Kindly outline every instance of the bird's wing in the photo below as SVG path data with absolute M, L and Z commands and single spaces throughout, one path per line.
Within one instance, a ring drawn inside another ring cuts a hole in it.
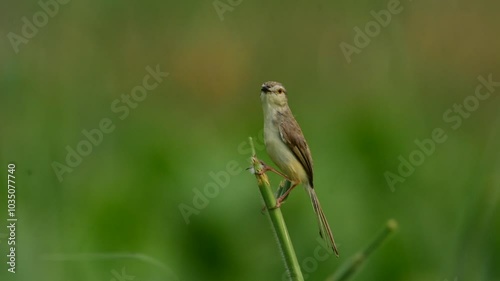
M 308 176 L 310 186 L 313 186 L 313 163 L 311 154 L 307 143 L 304 137 L 301 129 L 294 117 L 291 115 L 286 118 L 289 122 L 280 122 L 279 128 L 280 136 L 282 140 L 289 148 L 298 160 L 302 165 Z

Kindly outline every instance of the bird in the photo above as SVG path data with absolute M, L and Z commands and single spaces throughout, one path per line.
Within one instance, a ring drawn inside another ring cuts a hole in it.
M 281 172 L 263 163 L 263 168 L 262 172 L 272 171 L 280 175 L 290 182 L 290 187 L 282 194 L 278 196 L 275 208 L 279 208 L 284 201 L 293 189 L 300 184 L 304 186 L 310 197 L 314 211 L 317 217 L 320 235 L 328 246 L 331 247 L 338 258 L 339 254 L 332 232 L 315 191 L 313 180 L 313 162 L 310 150 L 302 131 L 291 110 L 288 104 L 287 92 L 285 88 L 281 83 L 273 81 L 269 81 L 262 84 L 260 97 L 262 103 L 264 119 L 264 141 L 267 153 L 273 162 L 277 165 Z

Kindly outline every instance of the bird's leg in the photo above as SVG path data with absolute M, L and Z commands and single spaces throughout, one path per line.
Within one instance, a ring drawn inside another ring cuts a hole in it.
M 259 172 L 256 174 L 261 175 L 269 171 L 273 172 L 281 176 L 287 180 L 291 181 L 286 175 L 271 167 L 266 164 L 261 160 L 259 160 L 263 167 L 263 169 Z
M 276 198 L 280 197 L 280 195 L 284 193 L 289 189 L 292 184 L 291 182 L 286 179 L 283 179 L 280 184 L 276 192 Z M 268 207 L 264 206 L 261 211 L 264 215 L 265 210 L 268 209 L 272 210 L 278 208 L 276 207 L 266 208 Z M 282 202 L 283 204 L 283 201 Z
M 280 207 L 283 202 L 288 196 L 292 189 L 296 187 L 299 183 L 296 183 L 288 178 L 288 176 L 287 176 L 281 172 L 269 166 L 261 160 L 259 160 L 259 161 L 263 167 L 260 171 L 254 171 L 254 173 L 258 175 L 262 175 L 267 172 L 270 171 L 275 173 L 283 177 L 286 181 L 290 182 L 291 187 L 284 192 L 284 194 L 278 197 L 277 200 L 276 206 L 268 209 L 275 209 Z M 262 212 L 264 212 L 266 207 L 262 208 Z
M 299 185 L 299 181 L 298 183 L 294 182 L 291 182 L 292 185 L 291 186 L 284 194 L 277 198 L 276 203 L 275 209 L 276 208 L 280 208 L 280 207 L 283 202 L 288 196 L 291 191 L 297 186 Z
M 280 183 L 280 184 L 277 189 L 276 192 L 275 198 L 277 198 L 281 196 L 283 194 L 291 187 L 292 183 L 286 179 L 283 179 Z

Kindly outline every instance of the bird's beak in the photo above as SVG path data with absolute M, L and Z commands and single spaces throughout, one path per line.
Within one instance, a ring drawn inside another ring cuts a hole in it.
M 269 87 L 266 85 L 262 85 L 261 91 L 265 93 L 269 93 L 270 91 Z

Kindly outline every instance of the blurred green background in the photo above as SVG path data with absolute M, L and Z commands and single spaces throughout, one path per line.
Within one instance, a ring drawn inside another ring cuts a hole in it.
M 308 280 L 323 280 L 371 240 L 389 218 L 398 220 L 400 231 L 371 257 L 355 280 L 500 280 L 500 225 L 499 221 L 500 173 L 500 86 L 454 131 L 442 114 L 475 92 L 479 75 L 500 81 L 499 1 L 401 1 L 402 10 L 348 63 L 339 46 L 343 41 L 354 46 L 355 27 L 363 28 L 374 18 L 369 12 L 387 9 L 388 1 L 219 1 L 231 8 L 220 15 L 211 1 L 91 1 L 60 3 L 58 12 L 25 44 L 19 44 L 17 55 L 7 34 L 22 34 L 23 16 L 32 21 L 34 14 L 43 10 L 37 1 L 2 1 L 0 5 L 0 151 L 2 186 L 0 193 L 0 225 L 7 225 L 7 163 L 17 163 L 17 274 L 7 273 L 7 228 L 0 226 L 0 280 L 282 280 L 284 268 L 268 219 L 260 213 L 262 203 L 254 177 L 243 169 L 249 166 L 247 136 L 256 137 L 259 157 L 270 163 L 258 137 L 263 124 L 259 85 L 268 80 L 280 81 L 287 87 L 290 105 L 307 138 L 315 160 L 315 184 L 342 256 L 329 258 L 307 272 Z M 306 192 L 297 188 L 282 209 L 301 265 L 319 245 L 315 218 Z M 387 171 L 397 174 L 399 154 L 405 158 L 418 147 L 413 141 L 431 137 L 433 128 L 442 128 L 449 137 L 402 183 L 397 183 L 392 193 L 383 174 Z M 68 145 L 75 150 L 79 142 L 86 139 L 81 130 L 95 130 L 103 118 L 111 119 L 115 127 L 72 172 L 65 173 L 60 183 L 52 166 L 54 161 L 64 164 Z M 111 108 L 112 102 L 142 83 L 147 65 L 170 74 L 123 120 Z M 186 221 L 179 207 L 192 206 L 194 195 L 215 181 L 209 174 L 228 170 L 228 163 L 235 171 L 220 190 Z M 270 175 L 275 187 L 280 178 Z M 116 277 L 124 270 L 128 279 Z

